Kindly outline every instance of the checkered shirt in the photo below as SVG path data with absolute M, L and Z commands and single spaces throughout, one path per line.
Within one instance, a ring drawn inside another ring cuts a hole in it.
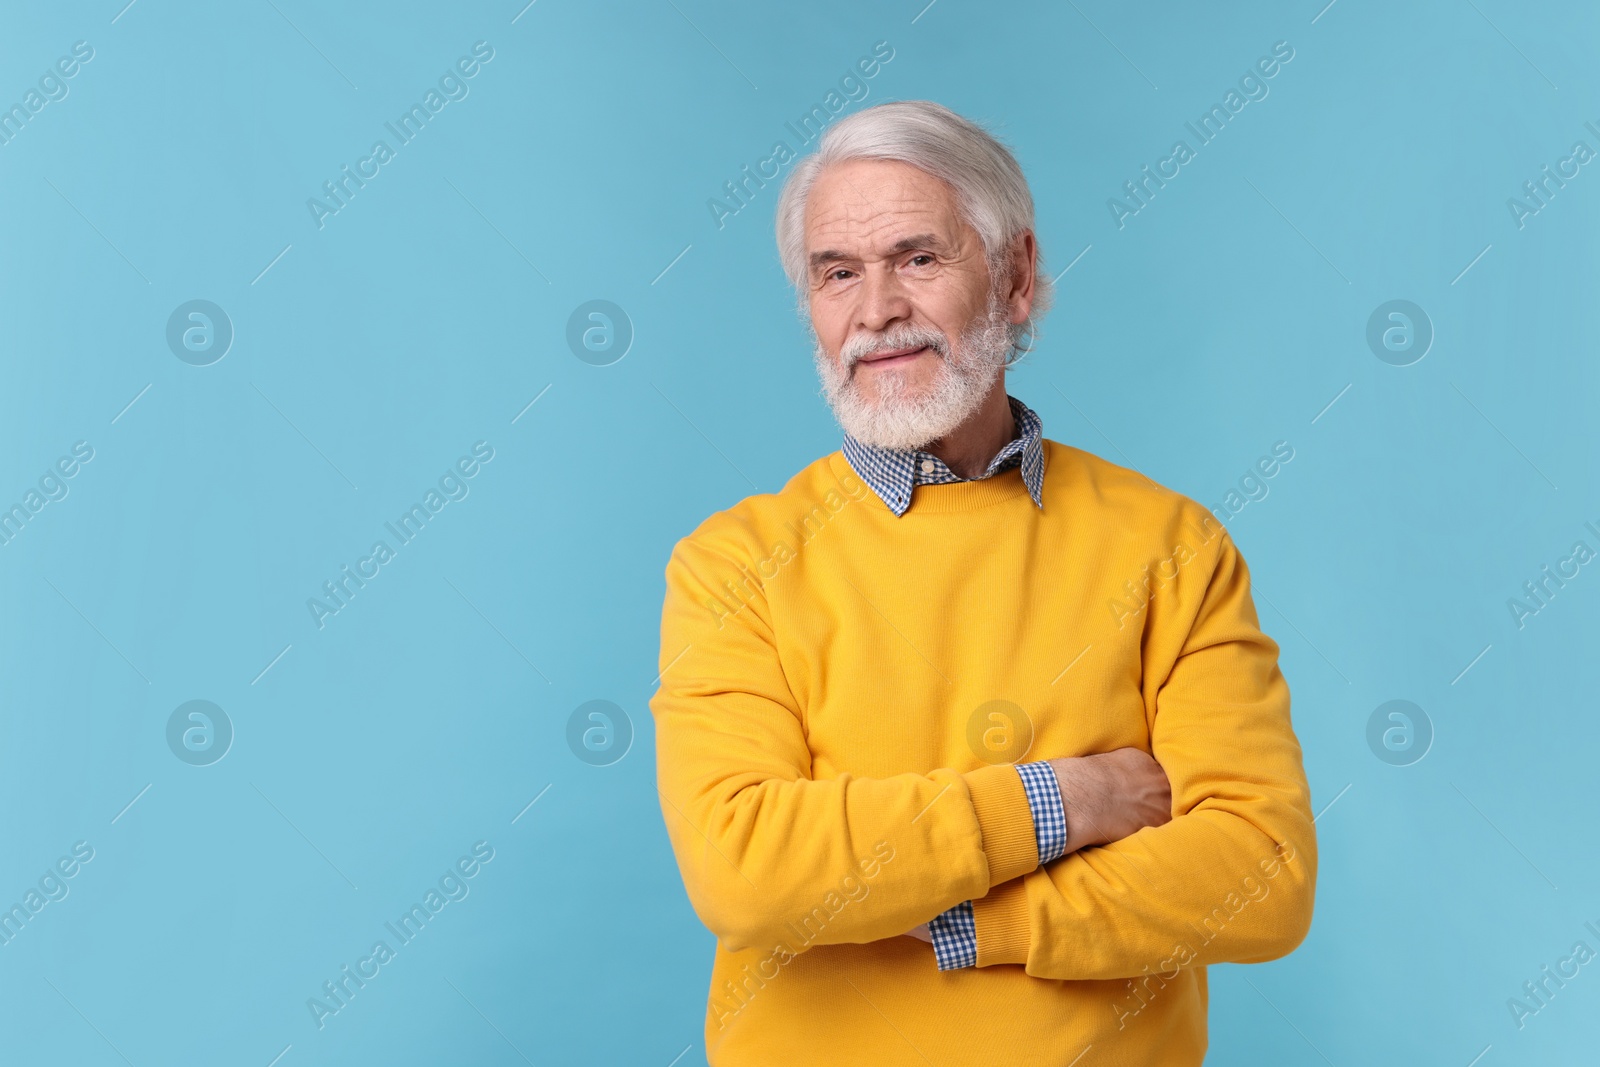
M 951 483 L 966 480 L 957 475 L 937 456 L 921 450 L 889 449 L 866 445 L 846 433 L 842 447 L 844 456 L 854 470 L 897 516 L 903 515 L 911 505 L 914 485 Z M 980 480 L 1020 464 L 1022 477 L 1036 505 L 1042 508 L 1042 485 L 1044 469 L 1042 426 L 1039 416 L 1019 400 L 1008 395 L 1007 399 L 1016 422 L 1017 434 L 991 461 Z

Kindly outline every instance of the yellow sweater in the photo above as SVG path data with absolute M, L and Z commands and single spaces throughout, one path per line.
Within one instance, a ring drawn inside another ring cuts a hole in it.
M 1206 964 L 1276 959 L 1300 944 L 1311 922 L 1316 856 L 1308 792 L 1275 642 L 1260 631 L 1245 563 L 1229 534 L 1204 507 L 1127 469 L 1046 438 L 1043 508 L 1035 507 L 1017 468 L 983 480 L 916 487 L 910 509 L 897 519 L 836 452 L 807 466 L 778 493 L 757 495 L 711 517 L 675 547 L 667 567 L 659 689 L 652 700 L 662 813 L 693 910 L 717 937 L 705 1031 L 713 1067 L 795 1064 L 1018 1065 L 1083 1065 L 1200 1065 L 1206 1048 Z M 1105 752 L 1126 745 L 1152 752 L 1171 780 L 1174 819 L 1108 846 L 1084 849 L 1042 867 L 1016 762 Z M 967 899 L 974 900 L 979 965 L 940 973 L 929 944 L 900 934 Z

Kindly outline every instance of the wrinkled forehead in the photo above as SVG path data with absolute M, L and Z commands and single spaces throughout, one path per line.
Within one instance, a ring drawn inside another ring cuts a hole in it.
M 940 179 L 907 163 L 881 160 L 853 160 L 826 167 L 817 175 L 806 200 L 805 239 L 808 266 L 836 258 L 877 258 L 902 250 L 912 238 L 929 237 L 953 249 L 962 246 L 972 233 L 960 216 L 954 190 Z

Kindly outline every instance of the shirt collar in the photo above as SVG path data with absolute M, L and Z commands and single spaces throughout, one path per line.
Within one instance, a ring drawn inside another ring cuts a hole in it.
M 895 515 L 902 516 L 910 506 L 914 485 L 967 481 L 957 475 L 941 460 L 929 452 L 913 449 L 890 449 L 867 445 L 846 433 L 842 447 L 844 456 L 854 470 Z M 1035 412 L 1017 399 L 1008 395 L 1007 399 L 1016 423 L 1017 435 L 1000 450 L 977 480 L 988 478 L 1020 464 L 1022 477 L 1035 504 L 1042 509 L 1042 482 L 1044 469 L 1041 419 Z

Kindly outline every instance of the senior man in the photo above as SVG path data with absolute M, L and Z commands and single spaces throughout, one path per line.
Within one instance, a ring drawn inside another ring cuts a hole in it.
M 823 391 L 844 432 L 841 449 L 806 466 L 777 493 L 752 496 L 709 518 L 675 546 L 668 563 L 655 717 L 661 808 L 692 907 L 717 938 L 705 1032 L 708 1060 L 718 1067 L 787 1064 L 1201 1064 L 1206 1047 L 1207 964 L 1272 960 L 1293 950 L 1310 928 L 1316 857 L 1309 794 L 1275 642 L 1260 630 L 1244 559 L 1207 509 L 1133 471 L 1043 436 L 1039 415 L 1006 392 L 1006 373 L 1049 304 L 1026 179 L 1009 151 L 981 127 L 937 104 L 912 100 L 870 107 L 833 125 L 786 181 L 777 208 L 778 251 L 811 328 Z

